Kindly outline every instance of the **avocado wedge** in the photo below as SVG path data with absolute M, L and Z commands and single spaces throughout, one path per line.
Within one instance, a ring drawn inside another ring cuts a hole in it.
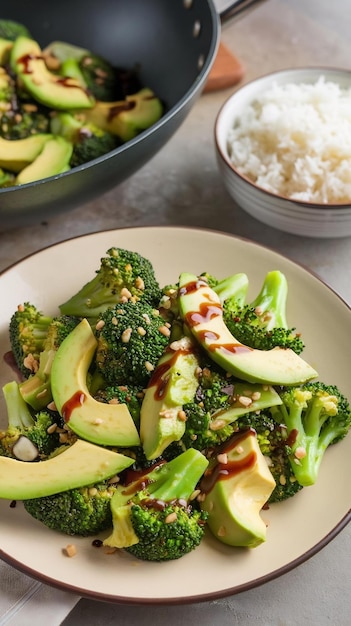
M 18 76 L 25 88 L 37 101 L 46 106 L 57 110 L 80 109 L 91 108 L 94 103 L 94 99 L 81 83 L 77 79 L 55 74 L 48 69 L 41 49 L 38 43 L 34 40 L 28 37 L 20 36 L 15 41 L 10 53 L 10 63 L 13 70 Z
M 125 404 L 105 404 L 94 399 L 89 392 L 86 380 L 89 367 L 96 349 L 97 342 L 93 332 L 87 320 L 83 319 L 64 340 L 59 347 L 52 364 L 51 375 L 51 385 L 53 398 L 57 409 L 71 428 L 79 437 L 100 445 L 133 446 L 139 445 L 140 441 L 136 427 L 128 409 Z
M 223 319 L 223 311 L 220 299 L 216 292 L 210 288 L 207 282 L 193 274 L 185 273 L 180 275 L 179 286 L 179 309 L 182 317 L 192 333 L 213 360 L 226 370 L 241 379 L 249 382 L 276 385 L 292 385 L 301 384 L 318 376 L 316 370 L 293 351 L 285 348 L 275 348 L 268 351 L 253 349 L 240 343 L 230 332 Z
M 23 500 L 47 496 L 96 483 L 109 478 L 130 466 L 135 461 L 131 458 L 81 440 L 77 440 L 76 442 L 60 453 L 47 460 L 38 462 L 26 462 L 7 457 L 0 456 L 0 498 L 14 500 Z

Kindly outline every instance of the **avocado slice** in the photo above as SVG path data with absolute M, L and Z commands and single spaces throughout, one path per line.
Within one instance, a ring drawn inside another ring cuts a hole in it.
M 266 525 L 259 513 L 271 494 L 276 484 L 259 447 L 255 431 L 251 429 L 232 437 L 221 449 L 221 453 L 211 460 L 206 475 L 200 482 L 200 488 L 204 498 L 200 503 L 201 508 L 208 513 L 208 527 L 216 538 L 227 545 L 254 548 L 266 540 Z
M 24 184 L 43 179 L 52 176 L 57 175 L 69 168 L 69 162 L 72 156 L 73 146 L 70 142 L 59 136 L 53 136 L 44 143 L 42 151 L 38 155 L 29 165 L 20 171 L 16 178 L 16 185 Z M 36 137 L 41 135 L 36 135 Z
M 76 442 L 60 453 L 47 460 L 38 462 L 29 462 L 21 461 L 8 457 L 0 456 L 0 499 L 23 500 L 47 496 L 66 491 L 71 489 L 93 484 L 109 478 L 129 467 L 135 461 L 131 458 L 79 439 Z
M 126 404 L 110 404 L 99 402 L 90 395 L 86 382 L 88 370 L 97 346 L 97 342 L 93 332 L 87 320 L 83 319 L 63 341 L 59 347 L 52 364 L 51 375 L 51 385 L 53 398 L 57 409 L 69 426 L 79 437 L 100 445 L 123 446 L 136 446 L 140 444 L 139 434 Z
M 8 140 L 0 137 L 0 167 L 16 173 L 20 172 L 34 161 L 41 152 L 48 141 L 53 138 L 53 135 L 44 133 L 30 136 L 22 139 L 12 140 Z
M 79 81 L 73 78 L 55 74 L 48 69 L 41 49 L 38 43 L 34 40 L 28 37 L 20 36 L 14 42 L 10 55 L 10 61 L 12 69 L 18 76 L 27 91 L 39 102 L 48 107 L 55 109 L 83 109 L 92 107 L 94 103 L 94 99 L 91 95 Z
M 147 386 L 141 407 L 140 416 L 140 438 L 147 460 L 157 459 L 172 442 L 181 440 L 185 430 L 185 420 L 182 412 L 184 404 L 193 401 L 198 385 L 197 371 L 199 366 L 199 362 L 195 353 L 193 342 L 186 336 L 171 343 L 160 359 Z
M 152 90 L 148 88 L 144 88 L 132 95 L 127 96 L 125 100 L 110 102 L 96 101 L 94 107 L 84 112 L 86 121 L 91 123 L 110 133 L 118 136 L 125 142 L 133 138 L 143 130 L 147 129 L 161 118 L 163 111 L 163 107 L 161 101 L 157 98 Z
M 312 366 L 290 349 L 276 348 L 267 351 L 254 349 L 240 343 L 230 332 L 223 319 L 223 311 L 219 296 L 209 286 L 207 282 L 195 275 L 186 273 L 180 275 L 179 286 L 179 309 L 181 315 L 193 334 L 212 359 L 229 372 L 241 379 L 246 381 L 274 385 L 292 385 L 301 384 L 319 375 Z

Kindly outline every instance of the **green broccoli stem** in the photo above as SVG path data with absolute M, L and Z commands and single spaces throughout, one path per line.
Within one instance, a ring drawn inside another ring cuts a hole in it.
M 213 288 L 219 297 L 222 304 L 226 300 L 230 298 L 234 298 L 238 306 L 240 307 L 244 306 L 245 301 L 249 284 L 249 280 L 247 275 L 243 273 L 237 273 L 227 277 L 218 282 Z
M 267 320 L 266 327 L 267 331 L 278 327 L 288 329 L 288 326 L 286 316 L 286 309 L 288 293 L 288 285 L 287 280 L 284 274 L 277 270 L 267 272 L 260 291 L 255 299 L 251 302 L 250 306 L 255 309 L 256 308 L 260 309 L 263 313 L 267 313 L 271 318 Z
M 169 502 L 175 499 L 188 501 L 201 477 L 206 469 L 209 461 L 198 451 L 194 449 L 188 449 L 182 454 L 148 473 L 149 482 L 147 489 L 154 499 Z
M 29 409 L 20 392 L 18 383 L 16 381 L 12 381 L 5 384 L 2 389 L 8 416 L 8 427 L 11 427 L 20 429 L 33 426 L 35 423 L 34 419 Z
M 341 438 L 345 433 L 345 426 L 342 420 L 339 425 L 336 419 L 324 426 L 325 422 L 337 413 L 334 396 L 324 396 L 312 395 L 304 400 L 302 395 L 296 402 L 289 402 L 288 409 L 284 404 L 270 409 L 272 416 L 277 422 L 282 421 L 287 428 L 287 444 L 292 448 L 292 452 L 289 456 L 291 464 L 295 477 L 302 486 L 310 486 L 316 482 L 323 457 L 328 446 L 340 436 Z

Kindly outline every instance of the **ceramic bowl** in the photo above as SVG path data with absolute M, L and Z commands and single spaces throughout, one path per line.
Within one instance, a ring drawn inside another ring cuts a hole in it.
M 236 204 L 256 219 L 279 230 L 302 236 L 322 238 L 331 238 L 351 236 L 351 199 L 346 203 L 338 204 L 318 203 L 290 198 L 264 189 L 238 171 L 231 158 L 231 149 L 228 136 L 235 123 L 240 123 L 240 119 L 254 101 L 274 85 L 281 86 L 296 84 L 315 84 L 322 76 L 325 83 L 336 83 L 342 90 L 351 88 L 351 71 L 329 68 L 312 67 L 283 70 L 263 76 L 246 84 L 234 92 L 222 105 L 215 122 L 215 143 L 218 166 L 226 188 Z

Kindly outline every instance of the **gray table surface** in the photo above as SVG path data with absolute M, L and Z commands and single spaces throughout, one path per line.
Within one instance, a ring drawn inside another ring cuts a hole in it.
M 221 105 L 234 88 L 201 96 L 185 122 L 161 152 L 129 180 L 98 200 L 57 217 L 48 216 L 46 222 L 0 234 L 0 271 L 26 255 L 46 246 L 80 234 L 112 228 L 149 225 L 186 225 L 216 229 L 246 237 L 276 250 L 316 272 L 346 300 L 351 303 L 351 238 L 319 240 L 293 236 L 265 226 L 247 215 L 234 205 L 224 188 L 216 167 L 213 136 L 214 120 Z M 245 626 L 346 626 L 351 623 L 351 591 L 350 576 L 351 530 L 350 525 L 320 552 L 298 568 L 263 586 L 222 600 L 186 606 L 157 607 L 119 606 L 82 599 L 62 623 L 66 626 L 123 624 L 127 626 L 141 622 L 146 626 L 156 626 L 166 623 L 170 626 L 190 622 L 204 626 L 238 624 Z M 241 19 L 223 26 L 222 40 L 239 58 L 245 66 L 244 82 L 271 71 L 300 65 L 337 66 L 349 69 L 351 56 L 349 0 L 293 0 L 269 0 Z

